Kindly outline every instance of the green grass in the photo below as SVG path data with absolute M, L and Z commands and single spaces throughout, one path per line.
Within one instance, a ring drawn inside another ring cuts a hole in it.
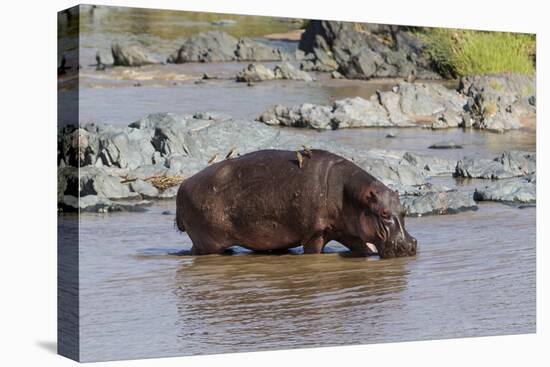
M 427 45 L 426 52 L 436 68 L 444 75 L 452 77 L 479 74 L 510 72 L 529 74 L 534 73 L 535 35 L 503 32 L 494 32 L 433 28 L 424 28 L 419 30 L 419 34 L 425 40 Z
M 483 107 L 483 115 L 486 119 L 487 118 L 494 116 L 497 111 L 497 106 L 496 102 L 488 102 L 490 103 L 486 103 Z

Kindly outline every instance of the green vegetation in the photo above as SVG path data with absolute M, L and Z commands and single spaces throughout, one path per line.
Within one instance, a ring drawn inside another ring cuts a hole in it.
M 488 102 L 490 103 L 486 103 L 483 107 L 483 115 L 485 118 L 489 118 L 493 116 L 494 116 L 497 111 L 497 104 L 494 102 Z
M 436 67 L 442 74 L 452 77 L 477 74 L 508 72 L 531 74 L 535 72 L 534 60 L 536 47 L 535 35 L 503 32 L 492 32 L 452 29 L 430 28 L 423 28 L 417 31 L 427 44 L 426 52 Z

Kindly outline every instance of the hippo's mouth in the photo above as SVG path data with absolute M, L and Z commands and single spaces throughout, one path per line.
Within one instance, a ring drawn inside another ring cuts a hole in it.
M 370 242 L 366 242 L 367 252 L 368 255 L 378 255 L 378 250 L 376 245 Z

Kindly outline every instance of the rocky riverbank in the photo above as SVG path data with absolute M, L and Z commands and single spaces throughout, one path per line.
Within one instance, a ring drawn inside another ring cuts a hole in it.
M 310 82 L 314 80 L 312 76 L 308 73 L 297 69 L 291 64 L 287 62 L 284 62 L 275 66 L 272 70 L 261 64 L 250 64 L 237 74 L 236 81 L 241 82 L 249 82 L 247 83 L 273 80 L 296 80 Z
M 503 74 L 466 77 L 461 79 L 457 90 L 449 89 L 440 83 L 401 82 L 395 85 L 391 91 L 383 92 L 379 91 L 368 100 L 358 97 L 339 100 L 328 106 L 316 105 L 307 103 L 290 107 L 277 105 L 259 116 L 258 120 L 267 124 L 318 129 L 332 129 L 366 127 L 407 127 L 422 126 L 436 129 L 462 127 L 484 129 L 497 132 L 525 127 L 534 127 L 536 112 L 535 82 L 533 77 L 515 74 Z
M 280 149 L 299 150 L 304 146 L 331 151 L 353 161 L 401 195 L 403 205 L 408 215 L 450 214 L 465 210 L 476 210 L 479 201 L 497 201 L 511 203 L 533 203 L 536 199 L 536 155 L 530 152 L 502 151 L 492 157 L 479 158 L 465 149 L 461 159 L 450 158 L 439 150 L 429 155 L 412 151 L 369 149 L 327 139 L 319 141 L 314 131 L 308 135 L 287 127 L 329 130 L 352 128 L 402 128 L 426 127 L 434 130 L 456 128 L 503 132 L 525 128 L 534 129 L 536 114 L 536 86 L 534 77 L 520 74 L 501 74 L 463 77 L 450 89 L 448 81 L 435 80 L 450 76 L 434 68 L 426 54 L 424 42 L 413 30 L 406 27 L 322 21 L 311 21 L 302 35 L 297 50 L 276 47 L 277 43 L 259 38 L 237 38 L 221 31 L 206 31 L 183 38 L 179 47 L 166 58 L 167 53 L 150 53 L 143 44 L 113 43 L 111 49 L 113 65 L 105 65 L 97 54 L 96 74 L 111 75 L 104 69 L 116 66 L 113 71 L 138 66 L 122 78 L 131 78 L 142 69 L 169 69 L 174 75 L 181 73 L 185 66 L 163 65 L 164 61 L 171 64 L 229 62 L 252 62 L 247 66 L 235 63 L 222 76 L 216 63 L 204 70 L 190 64 L 193 77 L 182 78 L 195 88 L 192 79 L 204 74 L 196 83 L 221 92 L 217 98 L 238 90 L 239 85 L 229 85 L 224 79 L 250 84 L 266 81 L 297 80 L 293 85 L 307 88 L 326 87 L 328 97 L 318 104 L 306 103 L 293 106 L 277 105 L 265 110 L 270 103 L 285 100 L 274 97 L 251 114 L 239 119 L 211 112 L 184 115 L 168 113 L 150 114 L 124 128 L 98 124 L 62 127 L 58 136 L 58 160 L 59 168 L 58 199 L 60 211 L 97 211 L 141 210 L 153 200 L 174 199 L 179 183 L 210 164 L 260 149 Z M 362 97 L 355 91 L 344 95 L 352 98 L 332 98 L 328 82 L 367 84 L 366 79 L 399 77 L 399 81 Z M 462 147 L 456 144 L 429 142 L 434 149 Z M 331 72 L 332 78 L 363 79 L 335 81 L 318 72 Z M 175 78 L 166 86 L 177 88 L 181 79 Z M 162 107 L 146 111 L 165 110 L 166 100 L 162 98 Z M 230 107 L 237 112 L 243 99 Z M 305 101 L 313 100 L 308 89 Z M 138 104 L 127 104 L 125 111 Z M 254 104 L 254 100 L 246 99 L 246 103 Z
M 536 154 L 528 152 L 504 152 L 490 160 L 456 160 L 404 151 L 370 150 L 353 148 L 331 141 L 319 142 L 314 135 L 297 135 L 290 129 L 270 126 L 253 121 L 235 120 L 230 117 L 213 113 L 198 113 L 194 115 L 160 113 L 147 116 L 123 128 L 91 124 L 80 127 L 67 126 L 59 131 L 58 142 L 58 200 L 60 211 L 96 211 L 139 210 L 157 199 L 173 199 L 177 193 L 178 183 L 212 163 L 261 149 L 282 149 L 299 150 L 304 146 L 331 151 L 353 161 L 400 194 L 408 215 L 446 214 L 475 209 L 478 201 L 488 200 L 521 203 L 535 202 L 536 176 L 535 168 Z M 466 188 L 455 185 L 455 180 L 462 180 L 476 176 L 475 184 Z M 170 177 L 172 183 L 162 186 L 156 182 Z
M 312 20 L 308 25 L 300 40 L 299 49 L 305 53 L 304 60 L 301 67 L 305 70 L 328 71 L 337 71 L 347 78 L 360 79 L 367 79 L 375 77 L 406 77 L 411 76 L 423 79 L 437 79 L 450 76 L 433 69 L 432 64 L 424 51 L 425 45 L 422 39 L 407 27 L 390 25 Z
M 105 70 L 105 62 L 111 60 L 114 66 L 136 67 L 153 64 L 172 63 L 176 64 L 189 63 L 231 62 L 235 61 L 260 62 L 292 60 L 300 64 L 301 71 L 330 72 L 334 78 L 360 79 L 383 78 L 403 78 L 411 82 L 417 80 L 454 79 L 458 74 L 440 64 L 429 47 L 429 42 L 424 34 L 417 27 L 363 23 L 312 20 L 307 22 L 305 30 L 293 30 L 293 42 L 287 37 L 274 38 L 272 34 L 254 38 L 242 37 L 238 38 L 221 30 L 212 30 L 200 32 L 167 43 L 154 54 L 151 49 L 159 49 L 159 45 L 151 45 L 149 40 L 132 39 L 125 42 L 113 41 L 110 56 L 103 50 L 96 50 L 97 70 Z M 176 50 L 170 52 L 165 49 L 173 49 L 175 44 L 179 44 Z M 532 95 L 535 93 L 523 90 L 524 94 Z

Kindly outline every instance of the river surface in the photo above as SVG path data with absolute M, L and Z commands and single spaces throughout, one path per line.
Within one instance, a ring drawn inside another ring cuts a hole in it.
M 174 201 L 159 202 L 144 213 L 83 214 L 80 219 L 80 286 L 81 360 L 88 361 L 309 347 L 526 333 L 536 332 L 535 258 L 535 207 L 522 209 L 494 203 L 481 204 L 478 211 L 450 215 L 407 219 L 407 230 L 419 240 L 419 252 L 415 257 L 385 260 L 346 257 L 346 248 L 334 242 L 328 245 L 327 253 L 319 255 L 300 255 L 293 253 L 282 255 L 256 255 L 238 247 L 233 255 L 213 255 L 198 257 L 171 254 L 192 247 L 189 238 L 175 229 L 173 219 Z M 59 219 L 62 226 L 78 219 L 66 214 Z
M 481 202 L 478 210 L 451 215 L 407 218 L 407 230 L 418 239 L 419 251 L 415 257 L 385 260 L 348 257 L 345 248 L 333 241 L 323 255 L 299 255 L 300 249 L 285 255 L 258 255 L 237 247 L 232 255 L 189 256 L 173 254 L 192 247 L 189 237 L 174 227 L 175 200 L 158 201 L 145 212 L 69 215 L 58 216 L 61 229 L 79 227 L 81 360 L 90 361 L 357 344 L 536 332 L 535 254 L 536 208 Z M 112 68 L 98 72 L 92 65 L 97 50 L 107 55 L 111 41 L 142 40 L 161 59 L 177 48 L 178 38 L 200 30 L 212 29 L 212 21 L 227 19 L 238 22 L 223 29 L 237 35 L 259 36 L 297 28 L 294 23 L 265 18 L 244 21 L 242 17 L 210 14 L 202 17 L 188 13 L 185 22 L 172 12 L 148 13 L 144 10 L 107 12 L 100 7 L 93 16 L 87 14 L 82 27 L 79 122 L 93 122 L 124 126 L 152 112 L 193 113 L 203 111 L 221 112 L 240 119 L 253 119 L 276 103 L 291 105 L 305 102 L 327 104 L 341 98 L 358 96 L 369 98 L 377 90 L 389 90 L 396 80 L 351 81 L 330 79 L 327 75 L 315 74 L 315 83 L 284 81 L 258 83 L 252 87 L 231 80 L 247 63 L 160 65 L 138 68 Z M 468 155 L 489 159 L 508 149 L 535 151 L 535 131 L 518 131 L 502 134 L 454 129 L 436 131 L 418 128 L 398 129 L 361 129 L 318 132 L 295 129 L 296 134 L 315 135 L 318 140 L 335 140 L 358 148 L 403 150 L 458 159 Z M 463 145 L 464 149 L 430 151 L 428 145 L 448 140 Z M 469 188 L 478 181 L 456 181 L 449 177 L 438 179 L 449 187 Z M 195 83 L 205 72 L 222 79 Z M 144 36 L 134 22 L 148 20 Z M 297 43 L 287 42 L 281 46 L 293 51 Z M 396 138 L 384 138 L 392 132 Z

